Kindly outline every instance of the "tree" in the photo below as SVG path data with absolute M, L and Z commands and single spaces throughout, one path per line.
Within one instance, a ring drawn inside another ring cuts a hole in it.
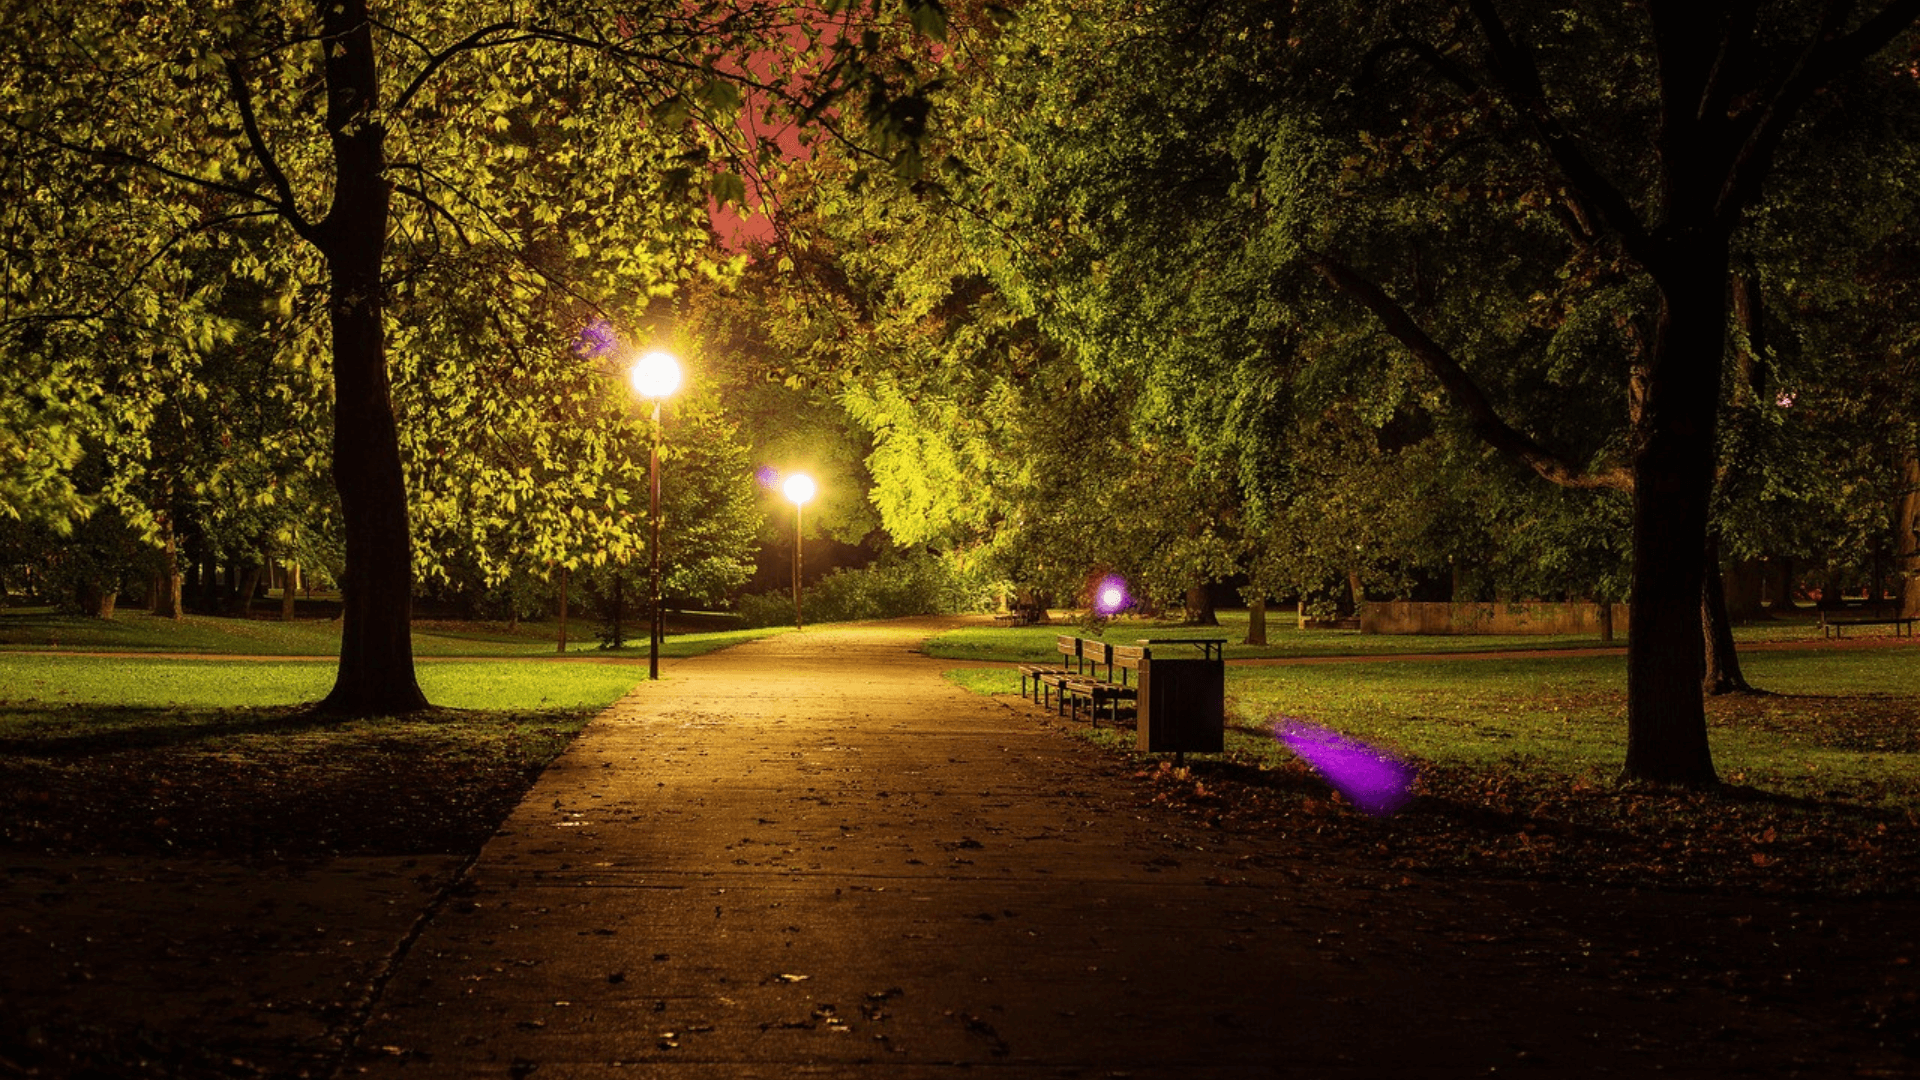
M 1489 1 L 1291 8 L 1229 3 L 1139 9 L 1081 3 L 1031 4 L 996 53 L 996 86 L 964 121 L 982 131 L 977 204 L 992 221 L 1031 242 L 1011 245 L 1027 280 L 1008 289 L 1054 315 L 1048 331 L 1079 348 L 1092 374 L 1148 361 L 1170 383 L 1210 371 L 1234 392 L 1257 382 L 1217 377 L 1239 358 L 1260 355 L 1301 375 L 1372 347 L 1347 319 L 1301 286 L 1300 268 L 1355 305 L 1421 368 L 1463 430 L 1557 485 L 1630 494 L 1634 507 L 1627 778 L 1686 784 L 1714 782 L 1701 699 L 1707 532 L 1729 341 L 1728 287 L 1733 253 L 1782 153 L 1800 144 L 1830 90 L 1910 30 L 1920 4 L 1794 6 L 1764 3 L 1584 5 L 1518 13 Z M 1307 342 L 1278 351 L 1262 328 L 1303 327 Z M 1197 346 L 1167 349 L 1169 323 Z M 1626 403 L 1610 416 L 1590 406 L 1596 398 Z M 1233 357 L 1225 366 L 1191 358 L 1211 350 Z
M 1511 23 L 1490 0 L 1468 0 L 1489 81 L 1559 177 L 1571 212 L 1612 233 L 1623 254 L 1646 273 L 1659 295 L 1630 460 L 1634 485 L 1634 624 L 1628 648 L 1628 778 L 1689 785 L 1716 782 L 1699 691 L 1699 604 L 1726 342 L 1730 253 L 1736 234 L 1813 96 L 1906 33 L 1920 14 L 1920 2 L 1897 0 L 1852 20 L 1853 4 L 1831 4 L 1817 15 L 1803 10 L 1763 10 L 1763 3 L 1685 4 L 1646 0 L 1643 24 L 1631 28 L 1652 64 L 1649 118 L 1629 128 L 1613 161 L 1596 158 L 1597 139 L 1567 98 L 1553 96 L 1543 67 L 1552 25 Z M 1652 183 L 1637 190 L 1619 183 L 1649 156 Z
M 190 237 L 220 231 L 238 220 L 259 220 L 283 230 L 269 256 L 235 262 L 239 277 L 322 281 L 326 298 L 324 353 L 334 391 L 330 466 L 344 518 L 346 606 L 339 671 L 324 707 L 346 713 L 405 712 L 426 705 L 413 676 L 409 632 L 412 575 L 406 480 L 390 379 L 391 288 L 410 267 L 396 249 L 430 255 L 445 235 L 525 255 L 501 235 L 543 226 L 543 243 L 576 244 L 558 228 L 567 208 L 514 197 L 514 177 L 527 169 L 526 147 L 513 145 L 513 111 L 538 104 L 560 121 L 580 97 L 543 98 L 554 82 L 620 105 L 613 118 L 620 134 L 644 129 L 677 140 L 682 153 L 650 162 L 685 204 L 740 197 L 741 183 L 714 156 L 742 100 L 737 83 L 760 81 L 725 58 L 825 47 L 832 27 L 776 5 L 743 9 L 712 2 L 639 11 L 601 4 L 374 4 L 367 0 L 324 0 L 292 12 L 247 1 L 158 9 L 131 3 L 71 8 L 23 1 L 10 9 L 8 79 L 0 114 L 11 131 L 55 162 L 102 174 L 111 194 Z M 615 215 L 584 208 L 610 247 L 623 239 L 623 288 L 675 276 L 655 258 L 687 235 L 687 216 L 622 202 Z M 859 35 L 833 39 L 839 63 L 784 99 L 802 105 L 832 90 L 836 74 L 867 85 L 870 126 L 882 135 L 899 127 L 883 77 L 865 67 Z M 615 302 L 599 281 L 574 284 L 590 305 Z M 665 216 L 675 222 L 641 244 L 626 230 L 655 227 Z M 570 206 L 594 202 L 591 185 L 575 183 Z M 41 475 L 46 468 L 29 456 L 14 475 Z M 915 4 L 915 22 L 926 26 L 938 7 Z M 505 288 L 496 296 L 511 302 L 528 298 Z M 538 258 L 517 261 L 538 278 Z

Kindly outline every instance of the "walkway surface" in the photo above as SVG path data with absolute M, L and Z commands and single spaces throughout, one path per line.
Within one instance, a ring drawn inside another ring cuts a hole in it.
M 1791 1075 L 1810 1034 L 1801 1018 L 1729 990 L 1648 991 L 1588 955 L 1596 946 L 1558 920 L 1537 918 L 1538 892 L 1436 882 L 1366 871 L 1363 853 L 1315 852 L 1267 837 L 1215 833 L 1152 807 L 1131 766 L 1071 735 L 1037 708 L 959 690 L 912 647 L 942 624 L 926 621 L 806 631 L 672 663 L 597 720 L 547 772 L 407 952 L 376 1002 L 352 1064 L 373 1076 L 662 1077 L 1155 1077 L 1596 1075 Z

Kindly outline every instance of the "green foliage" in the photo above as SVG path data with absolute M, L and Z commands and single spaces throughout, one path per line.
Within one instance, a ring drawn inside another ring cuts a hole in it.
M 209 553 L 327 549 L 315 535 L 356 528 L 359 557 L 390 572 L 408 562 L 396 504 L 342 523 L 319 491 L 330 467 L 343 486 L 369 483 L 357 456 L 328 461 L 332 405 L 354 409 L 342 447 L 372 435 L 368 469 L 389 468 L 387 381 L 392 378 L 423 571 L 486 583 L 626 555 L 649 525 L 624 506 L 632 480 L 631 433 L 569 342 L 594 318 L 637 330 L 657 322 L 652 304 L 696 279 L 726 279 L 741 263 L 711 246 L 706 203 L 745 201 L 742 177 L 782 155 L 774 143 L 740 145 L 741 79 L 723 72 L 751 66 L 763 105 L 816 124 L 841 121 L 831 101 L 857 85 L 871 136 L 904 162 L 917 155 L 915 116 L 925 116 L 907 26 L 937 37 L 945 21 L 938 3 L 918 3 L 861 34 L 838 36 L 780 4 L 741 10 L 708 4 L 645 12 L 603 3 L 520 6 L 489 2 L 304 4 L 282 10 L 223 0 L 195 7 L 15 5 L 0 52 L 9 235 L 0 301 L 0 508 L 63 529 L 98 505 L 114 505 L 143 533 L 173 527 Z M 678 590 L 712 596 L 737 584 L 751 508 L 717 486 L 684 503 L 679 539 L 713 551 L 677 561 Z M 92 447 L 112 462 L 100 491 L 78 490 L 63 474 Z M 722 423 L 678 446 L 731 469 Z M 368 333 L 334 338 L 335 322 L 371 308 L 382 316 Z M 329 376 L 349 368 L 375 384 L 328 398 Z M 364 590 L 347 602 L 374 611 Z
M 892 554 L 863 569 L 837 568 L 802 589 L 802 612 L 805 623 L 849 621 L 985 611 L 994 602 L 998 583 L 985 577 L 981 563 L 962 563 L 957 557 L 919 550 L 905 555 Z M 795 615 L 791 590 L 739 597 L 734 608 L 747 626 L 772 626 L 793 623 Z
M 789 592 L 775 592 L 742 595 L 733 602 L 732 609 L 746 627 L 770 627 L 794 624 L 796 617 L 793 595 Z

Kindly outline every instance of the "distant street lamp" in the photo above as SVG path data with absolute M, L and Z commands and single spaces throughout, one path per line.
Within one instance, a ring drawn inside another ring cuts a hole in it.
M 796 629 L 802 629 L 802 521 L 803 505 L 816 494 L 816 485 L 811 477 L 803 473 L 795 473 L 788 476 L 783 484 L 783 493 L 796 505 L 795 526 L 795 542 L 793 568 L 793 583 L 796 623 Z
M 650 478 L 651 562 L 651 617 L 649 663 L 649 679 L 658 680 L 659 651 L 663 635 L 661 603 L 661 569 L 660 452 L 662 435 L 661 402 L 679 387 L 682 377 L 679 361 L 665 351 L 652 351 L 642 356 L 631 368 L 630 379 L 636 393 L 652 401 Z

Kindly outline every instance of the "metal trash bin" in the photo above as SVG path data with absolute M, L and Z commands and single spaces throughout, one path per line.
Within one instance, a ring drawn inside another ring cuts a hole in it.
M 1224 666 L 1220 659 L 1167 659 L 1149 655 L 1141 660 L 1138 683 L 1136 748 L 1140 751 L 1218 753 L 1224 750 Z

